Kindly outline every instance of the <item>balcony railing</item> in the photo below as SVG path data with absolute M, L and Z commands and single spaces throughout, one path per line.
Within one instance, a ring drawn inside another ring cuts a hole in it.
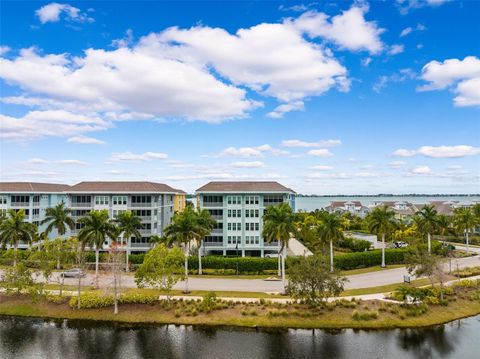
M 203 207 L 223 207 L 223 202 L 204 202 L 203 205 Z
M 264 245 L 266 247 L 278 247 L 279 245 L 279 243 L 277 242 L 273 242 L 269 243 L 265 242 Z
M 211 216 L 214 220 L 218 221 L 222 221 L 223 220 L 223 216 L 221 215 L 213 215 Z
M 204 246 L 207 247 L 223 247 L 223 242 L 204 242 Z
M 149 243 L 130 243 L 130 247 L 133 248 L 150 248 L 151 246 L 151 244 Z
M 217 228 L 215 229 L 214 229 L 210 232 L 213 234 L 223 234 L 223 229 L 219 229 Z
M 134 207 L 138 208 L 139 207 L 145 208 L 149 208 L 153 207 L 153 203 L 149 202 L 151 203 L 139 203 L 135 202 L 137 203 L 130 203 L 130 205 L 129 206 L 133 208 Z
M 11 206 L 14 207 L 29 207 L 29 202 L 11 202 Z
M 93 206 L 93 202 L 72 202 L 70 206 L 72 207 L 76 207 L 76 208 L 80 207 L 87 208 L 91 208 Z

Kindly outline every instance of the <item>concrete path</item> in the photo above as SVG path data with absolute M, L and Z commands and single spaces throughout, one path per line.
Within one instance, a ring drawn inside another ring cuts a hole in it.
M 289 241 L 287 252 L 288 255 L 303 256 L 311 256 L 312 252 L 299 241 L 292 237 Z

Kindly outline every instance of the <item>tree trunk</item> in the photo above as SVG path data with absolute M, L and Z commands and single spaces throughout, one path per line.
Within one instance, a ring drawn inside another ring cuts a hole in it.
M 99 286 L 99 249 L 97 245 L 96 244 L 95 253 L 95 287 L 98 288 Z
M 185 246 L 185 260 L 184 264 L 185 270 L 185 284 L 184 293 L 189 293 L 188 278 L 188 264 L 189 250 L 189 246 L 188 242 Z
M 330 272 L 332 272 L 333 274 L 334 270 L 333 255 L 333 240 L 330 240 Z
M 115 257 L 119 255 L 118 254 L 114 254 L 114 314 L 118 314 L 118 290 L 117 286 L 118 280 L 118 257 Z
M 62 296 L 63 292 L 64 282 L 64 276 L 62 275 L 60 286 L 60 289 L 59 296 Z
M 428 253 L 431 253 L 431 234 L 429 233 L 427 233 L 428 243 Z
M 384 268 L 385 268 L 386 264 L 385 266 L 385 235 L 386 234 L 382 233 L 382 260 L 381 267 Z
M 202 273 L 202 262 L 201 253 L 202 241 L 199 242 L 198 253 L 199 268 L 198 271 L 199 275 L 203 274 Z
M 18 244 L 16 241 L 14 244 L 14 258 L 13 267 L 16 268 L 17 264 L 17 250 Z
M 130 242 L 130 238 L 127 238 L 126 241 L 126 267 L 125 271 L 128 272 L 129 272 L 129 252 Z
M 60 255 L 58 255 L 57 258 L 57 264 L 56 267 L 58 271 L 60 268 Z
M 281 262 L 282 270 L 282 281 L 284 289 L 284 293 L 286 289 L 286 280 L 285 265 L 286 247 L 286 245 L 283 246 Z
M 81 277 L 79 274 L 78 279 L 78 286 L 77 291 L 78 289 L 77 296 L 77 309 L 80 309 L 81 307 L 80 298 L 81 300 Z
M 467 228 L 466 231 L 466 250 L 469 251 L 469 233 Z
M 278 268 L 278 277 L 281 277 L 282 276 L 281 263 L 281 248 L 278 248 L 277 256 Z M 280 241 L 277 242 L 280 243 Z

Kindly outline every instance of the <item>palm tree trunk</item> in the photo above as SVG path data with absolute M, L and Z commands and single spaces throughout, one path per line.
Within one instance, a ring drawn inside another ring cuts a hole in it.
M 466 231 L 466 250 L 469 251 L 469 232 L 467 228 Z
M 81 277 L 79 274 L 78 278 L 77 297 L 77 309 L 81 309 Z M 78 264 L 78 268 L 81 269 L 82 253 L 82 248 L 80 243 L 79 242 L 78 255 L 78 259 L 77 257 Z
M 189 249 L 189 245 L 187 242 L 185 245 L 185 260 L 184 264 L 185 270 L 185 282 L 184 293 L 189 293 L 188 278 L 188 265 Z
M 281 277 L 281 255 L 279 250 L 277 257 L 278 265 L 278 277 Z
M 285 264 L 286 248 L 285 244 L 283 247 L 282 254 L 281 262 L 282 268 L 282 281 L 284 289 L 285 292 L 286 286 L 286 281 Z
M 129 272 L 129 252 L 130 242 L 130 238 L 127 238 L 126 241 L 126 267 L 125 271 L 128 272 Z
M 202 273 L 202 262 L 201 253 L 202 241 L 199 242 L 198 253 L 199 268 L 198 271 L 199 275 L 203 274 Z
M 13 267 L 16 268 L 17 264 L 17 250 L 18 244 L 15 240 L 14 247 L 14 258 Z
M 385 233 L 382 233 L 382 260 L 381 267 L 384 268 L 385 268 L 386 264 L 385 266 Z
M 330 272 L 332 272 L 333 274 L 334 270 L 333 253 L 333 240 L 330 240 Z
M 428 245 L 428 253 L 431 253 L 431 234 L 429 233 L 427 233 Z
M 99 279 L 99 249 L 97 245 L 95 247 L 95 287 L 98 288 L 99 284 L 98 285 Z
M 118 290 L 117 286 L 118 280 L 118 253 L 114 255 L 114 300 L 114 314 L 118 314 Z
M 63 293 L 64 281 L 65 278 L 62 274 L 60 286 L 59 296 L 61 297 Z
M 57 264 L 56 267 L 58 271 L 60 268 L 60 255 L 58 255 L 57 258 Z

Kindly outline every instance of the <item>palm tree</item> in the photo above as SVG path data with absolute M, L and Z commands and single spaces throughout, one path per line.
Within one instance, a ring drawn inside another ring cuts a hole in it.
M 139 230 L 142 228 L 142 221 L 139 216 L 134 215 L 132 211 L 125 211 L 118 214 L 114 221 L 118 226 L 123 234 L 123 238 L 125 242 L 126 248 L 126 270 L 128 273 L 129 267 L 129 254 L 128 249 L 130 246 L 131 237 L 134 236 L 138 239 L 141 238 L 141 234 Z
M 185 287 L 184 292 L 189 293 L 188 280 L 188 260 L 190 248 L 190 242 L 198 237 L 197 228 L 197 223 L 195 213 L 191 206 L 187 206 L 184 211 L 175 213 L 170 224 L 165 228 L 164 233 L 167 238 L 172 242 L 184 246 L 185 254 L 185 261 L 184 265 L 185 269 Z
M 462 207 L 455 210 L 454 219 L 455 226 L 461 231 L 465 233 L 466 239 L 466 246 L 467 252 L 469 249 L 469 231 L 474 229 L 476 225 L 480 224 L 480 220 L 474 215 L 474 213 L 471 208 L 466 207 Z
M 109 219 L 109 215 L 107 210 L 92 210 L 84 217 L 77 221 L 85 226 L 80 231 L 78 235 L 79 241 L 92 247 L 93 245 L 95 248 L 95 284 L 97 288 L 98 286 L 99 253 L 99 252 L 112 229 L 112 224 Z
M 367 216 L 367 221 L 370 230 L 378 235 L 381 234 L 382 240 L 382 259 L 381 268 L 385 267 L 385 236 L 395 225 L 395 213 L 386 206 L 374 208 Z
M 288 203 L 283 202 L 278 205 L 267 207 L 263 216 L 263 228 L 262 235 L 267 242 L 276 241 L 280 243 L 280 247 L 278 253 L 281 258 L 281 274 L 284 287 L 286 287 L 285 268 L 285 264 L 286 250 L 292 233 L 296 233 L 296 230 L 293 211 Z
M 36 238 L 36 234 L 38 230 L 37 226 L 31 223 L 25 221 L 25 211 L 22 209 L 17 211 L 10 209 L 6 218 L 1 221 L 0 228 L 0 242 L 6 244 L 12 245 L 14 249 L 14 259 L 13 266 L 16 267 L 17 263 L 17 251 L 19 242 L 22 241 L 30 243 Z
M 318 233 L 321 241 L 329 242 L 330 248 L 330 271 L 333 272 L 334 270 L 333 255 L 334 257 L 333 248 L 333 243 L 338 241 L 343 238 L 343 233 L 342 229 L 343 227 L 342 218 L 336 213 L 331 213 L 325 212 L 322 216 L 322 220 L 318 230 Z
M 66 233 L 67 229 L 73 230 L 75 226 L 75 223 L 71 216 L 71 209 L 65 207 L 65 203 L 63 201 L 54 207 L 47 208 L 45 212 L 45 218 L 41 221 L 41 225 L 49 223 L 44 233 L 48 234 L 55 228 L 60 236 L 62 236 Z
M 433 205 L 425 205 L 420 211 L 416 213 L 419 219 L 417 222 L 420 231 L 427 234 L 428 244 L 428 253 L 431 253 L 431 234 L 435 232 L 438 228 L 438 213 Z
M 450 234 L 454 234 L 454 229 L 452 226 L 452 221 L 453 221 L 452 217 L 444 214 L 439 214 L 437 217 L 437 231 L 440 236 L 444 237 Z
M 198 257 L 199 265 L 198 274 L 202 275 L 202 267 L 201 252 L 202 244 L 204 237 L 210 234 L 216 223 L 216 222 L 212 217 L 209 211 L 205 209 L 195 211 L 196 219 L 196 230 L 195 230 L 197 234 L 196 238 L 198 251 Z

